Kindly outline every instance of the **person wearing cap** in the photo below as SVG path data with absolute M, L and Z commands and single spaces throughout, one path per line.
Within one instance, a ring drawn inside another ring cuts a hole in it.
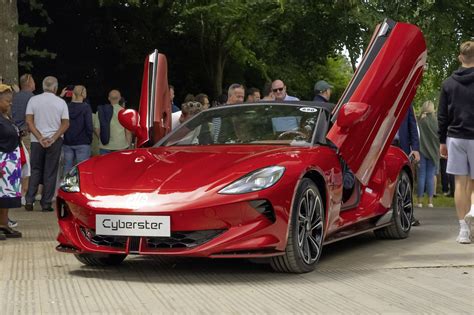
M 323 80 L 319 80 L 321 81 L 317 81 L 314 87 L 315 96 L 313 100 L 313 101 L 324 102 L 329 102 L 333 87 L 333 86 L 329 84 L 329 83 Z

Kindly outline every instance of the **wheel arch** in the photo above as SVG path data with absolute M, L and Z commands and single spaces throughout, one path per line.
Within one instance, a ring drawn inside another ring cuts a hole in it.
M 304 178 L 308 178 L 312 180 L 315 184 L 320 192 L 323 201 L 325 216 L 325 221 L 327 217 L 328 207 L 328 196 L 327 194 L 328 190 L 326 186 L 326 182 L 322 174 L 315 170 L 310 170 L 302 177 Z
M 414 170 L 410 163 L 407 155 L 399 148 L 392 145 L 389 149 L 388 154 L 385 156 L 384 161 L 385 162 L 383 168 L 385 169 L 386 175 L 385 174 L 387 180 L 386 183 L 391 183 L 395 184 L 397 181 L 401 172 L 405 171 L 410 179 L 410 183 L 413 188 L 414 180 Z M 393 195 L 395 191 L 395 185 L 387 185 L 384 189 L 388 188 L 390 192 L 389 197 L 388 203 L 391 205 L 393 199 Z

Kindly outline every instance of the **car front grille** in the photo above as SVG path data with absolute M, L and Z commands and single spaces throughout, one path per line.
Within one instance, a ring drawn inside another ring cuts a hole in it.
M 146 238 L 146 243 L 148 248 L 153 249 L 164 249 L 187 248 L 192 248 L 198 246 L 207 242 L 211 240 L 224 232 L 225 230 L 222 229 L 218 230 L 204 230 L 194 231 L 172 232 L 170 237 L 150 237 Z
M 82 227 L 80 229 L 84 236 L 92 243 L 99 246 L 105 246 L 122 249 L 125 249 L 126 244 L 127 240 L 128 237 L 122 236 L 112 236 L 96 235 L 95 230 Z

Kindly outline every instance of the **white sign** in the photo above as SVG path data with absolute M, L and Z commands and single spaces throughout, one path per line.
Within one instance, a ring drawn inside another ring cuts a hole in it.
M 304 107 L 300 108 L 300 111 L 309 113 L 313 113 L 319 111 L 315 108 L 309 107 Z
M 129 215 L 96 215 L 96 235 L 108 235 L 131 236 L 141 236 L 164 237 L 168 237 L 171 235 L 170 228 L 170 216 L 151 216 Z

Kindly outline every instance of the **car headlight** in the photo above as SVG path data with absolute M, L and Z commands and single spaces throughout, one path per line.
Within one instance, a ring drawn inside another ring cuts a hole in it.
M 66 192 L 78 192 L 80 191 L 79 182 L 79 173 L 77 167 L 73 167 L 64 177 L 61 182 L 60 187 L 60 189 Z
M 285 168 L 281 166 L 272 166 L 261 169 L 255 171 L 241 178 L 222 189 L 218 193 L 225 194 L 240 194 L 258 191 L 272 186 L 281 178 L 285 170 Z

